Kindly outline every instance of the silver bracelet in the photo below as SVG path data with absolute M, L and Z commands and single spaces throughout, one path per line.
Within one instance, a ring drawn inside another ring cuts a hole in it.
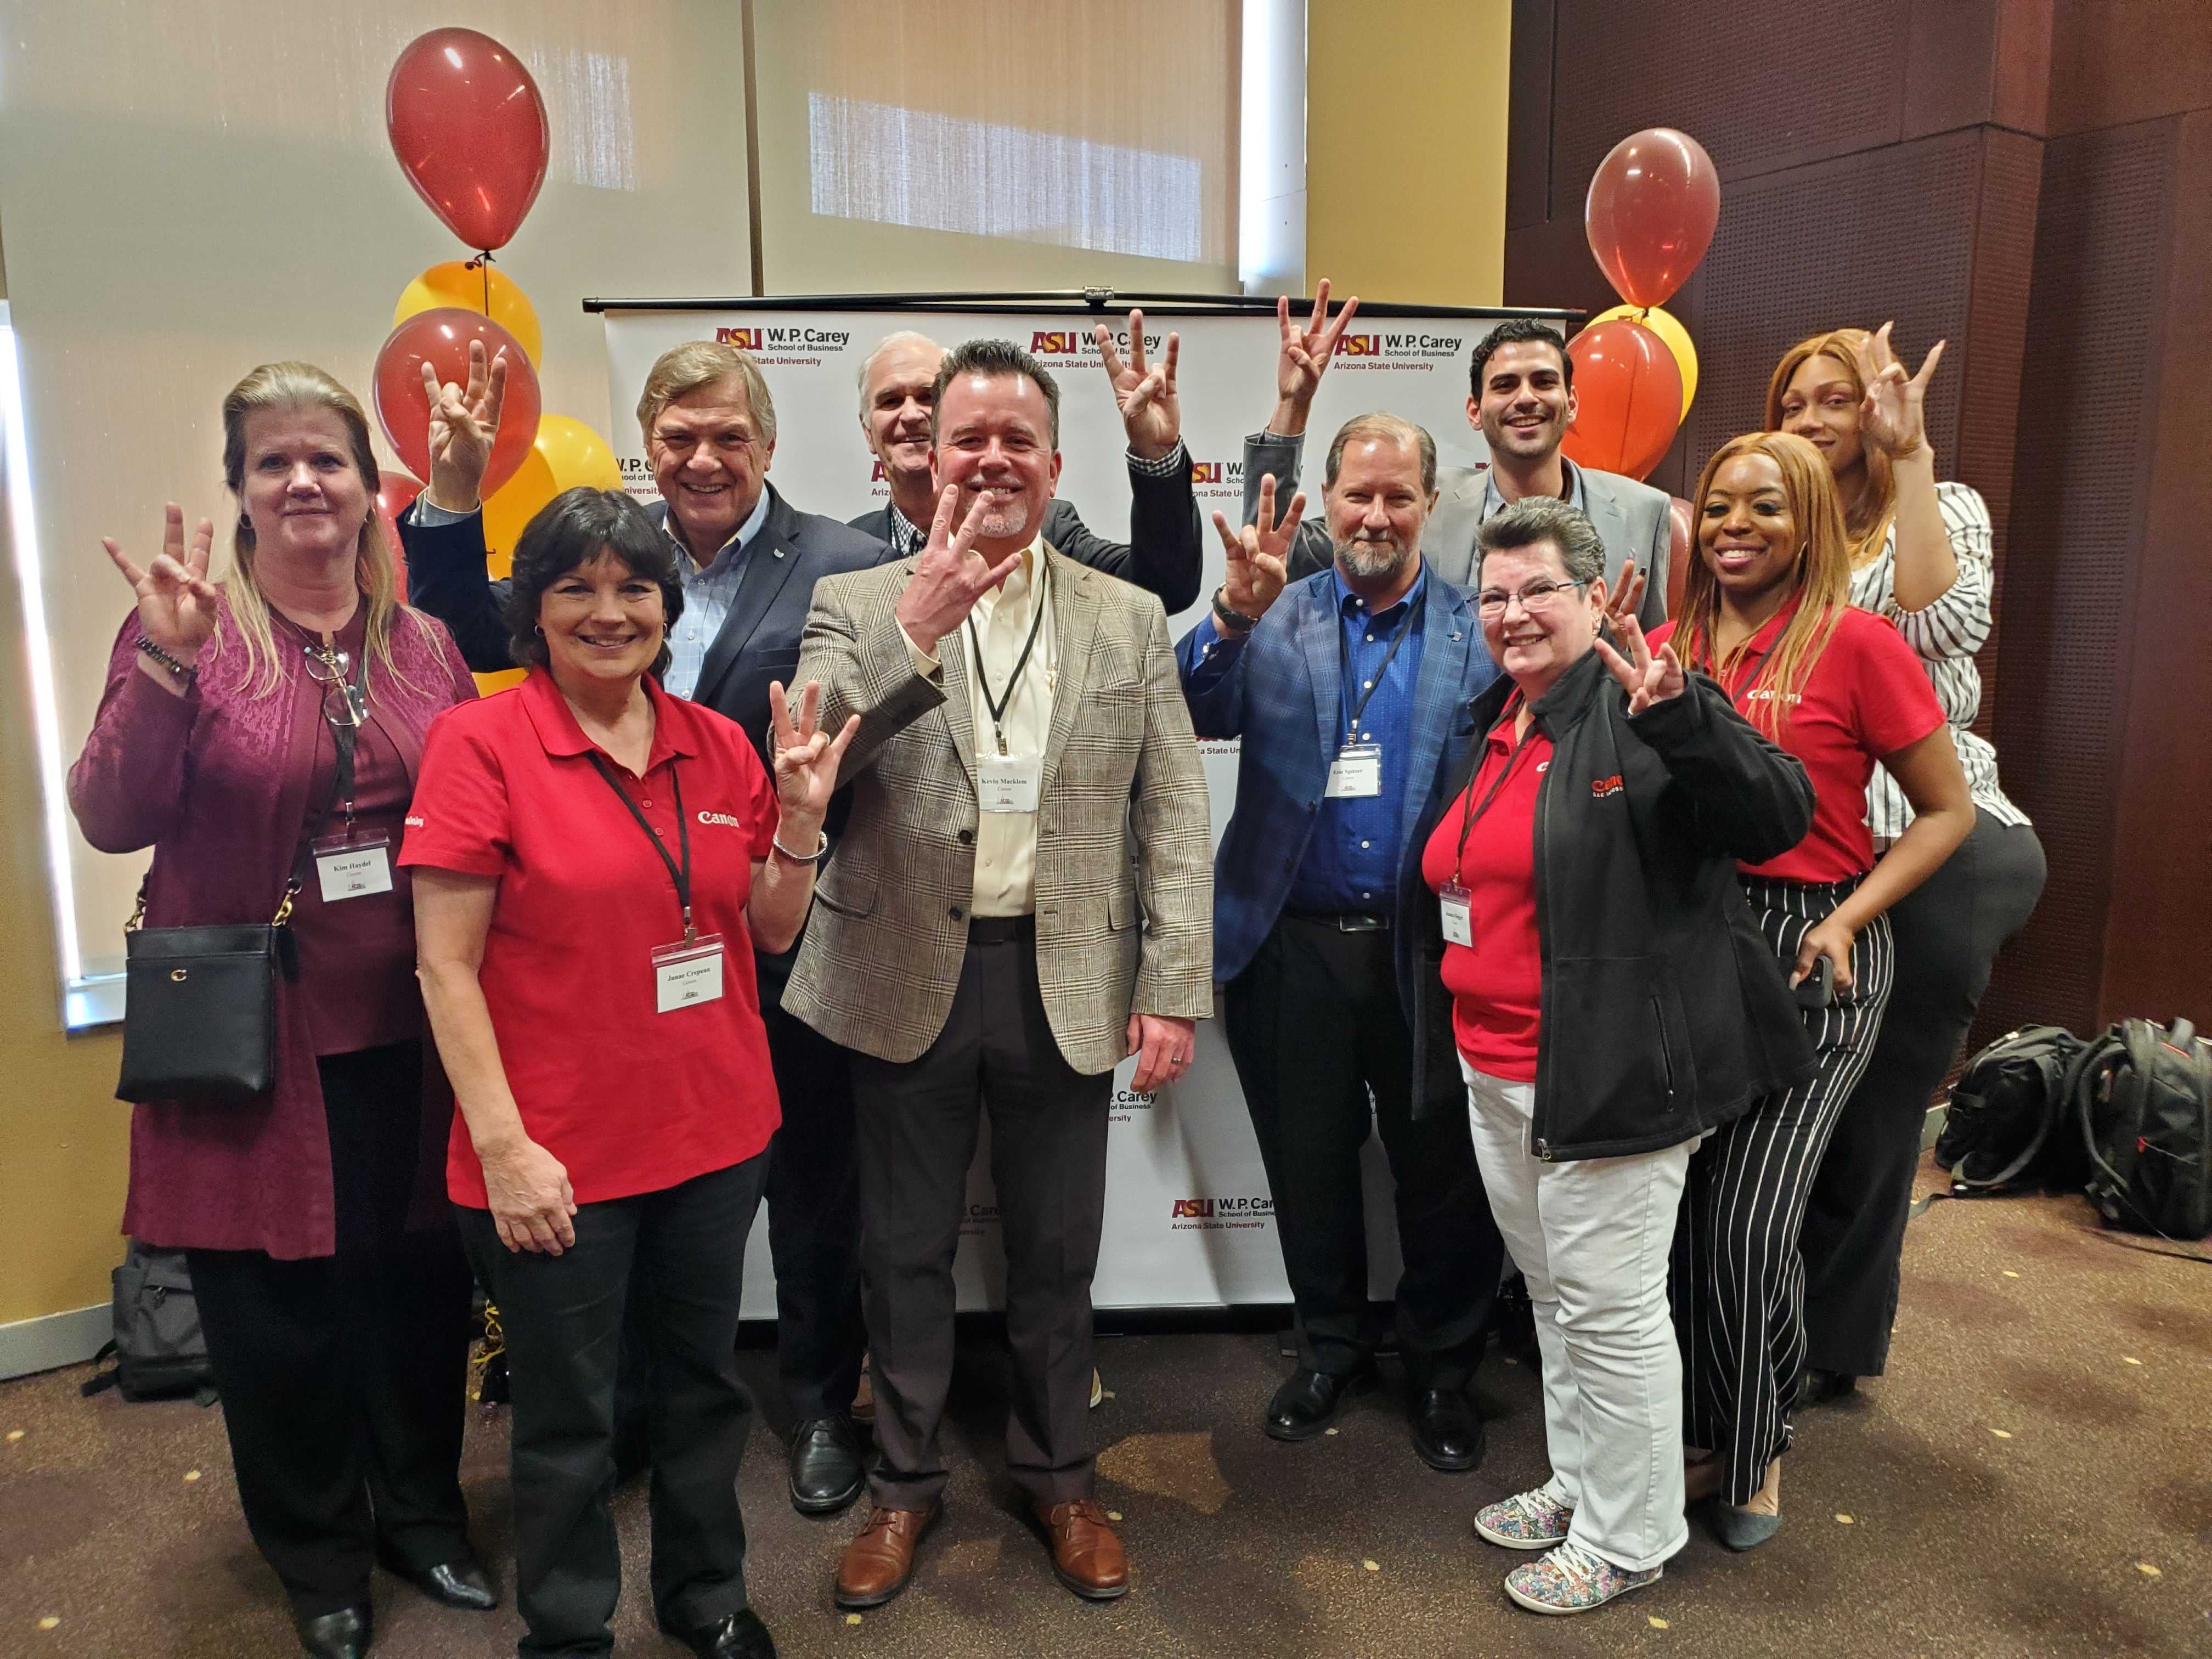
M 817 847 L 811 854 L 802 855 L 793 852 L 781 843 L 779 833 L 772 837 L 771 845 L 774 852 L 781 854 L 790 862 L 801 865 L 816 865 L 825 856 L 830 846 L 826 832 L 817 831 L 818 840 Z

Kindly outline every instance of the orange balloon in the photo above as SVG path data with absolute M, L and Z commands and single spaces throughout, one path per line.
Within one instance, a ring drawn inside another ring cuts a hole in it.
M 1673 354 L 1656 331 L 1631 319 L 1618 319 L 1585 327 L 1569 344 L 1577 414 L 1562 444 L 1562 451 L 1577 464 L 1642 479 L 1658 464 L 1673 441 L 1681 419 L 1681 378 Z
M 542 329 L 531 301 L 514 281 L 490 265 L 471 269 L 466 261 L 447 261 L 428 268 L 407 285 L 394 310 L 393 326 L 423 311 L 451 307 L 489 316 L 514 337 L 533 367 L 543 366 Z
M 619 465 L 609 444 L 584 422 L 559 414 L 543 414 L 532 449 L 515 475 L 484 502 L 484 531 L 494 578 L 508 574 L 514 544 L 532 518 L 562 491 L 581 486 L 612 490 L 623 488 Z
M 481 695 L 487 696 L 522 684 L 526 678 L 526 670 L 518 668 L 488 673 L 477 673 L 473 676 Z

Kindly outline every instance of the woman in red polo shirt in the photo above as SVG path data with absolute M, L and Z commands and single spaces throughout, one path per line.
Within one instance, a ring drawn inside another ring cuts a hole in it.
M 1676 1256 L 1675 1315 L 1684 1348 L 1687 1416 L 1692 1497 L 1717 1497 L 1710 1518 L 1723 1544 L 1747 1550 L 1778 1529 L 1779 1463 L 1804 1360 L 1804 1270 L 1797 1240 L 1807 1198 L 1836 1120 L 1864 1069 L 1889 992 L 1894 964 L 1887 910 L 1940 866 L 1973 825 L 1973 803 L 1942 712 L 1914 654 L 1887 620 L 1851 606 L 1850 555 L 1840 497 L 1818 449 L 1799 435 L 1762 432 L 1731 440 L 1706 463 L 1696 496 L 1700 556 L 1688 572 L 1681 618 L 1656 632 L 1690 666 L 1716 678 L 1753 723 L 1804 763 L 1817 794 L 1812 830 L 1785 854 L 1741 867 L 1745 891 L 1763 933 L 1790 972 L 1820 1064 L 1811 1079 L 1767 1097 L 1722 1130 L 1692 1162 Z M 1878 763 L 1897 781 L 1914 812 L 1912 822 L 1877 861 L 1866 821 L 1867 786 Z
M 429 735 L 402 862 L 415 867 L 418 945 L 426 1006 L 461 1110 L 448 1151 L 447 1182 L 472 1258 L 500 1311 L 511 1368 L 518 1606 L 532 1632 L 525 1651 L 603 1650 L 619 1586 L 619 1561 L 610 1511 L 616 1358 L 629 1296 L 643 1297 L 653 1480 L 652 1579 L 659 1626 L 714 1659 L 773 1656 L 769 1633 L 745 1601 L 742 1522 L 734 1486 L 750 1409 L 734 1369 L 744 1249 L 762 1194 L 766 1149 L 781 1117 L 750 963 L 753 947 L 787 949 L 809 906 L 824 811 L 852 727 L 832 741 L 813 728 L 818 689 L 807 686 L 795 721 L 777 689 L 774 782 L 738 726 L 659 687 L 683 595 L 672 544 L 625 494 L 578 488 L 555 499 L 519 538 L 506 617 L 527 682 L 439 721 Z
M 1531 498 L 1499 513 L 1479 532 L 1477 609 L 1486 646 L 1505 672 L 1473 706 L 1474 741 L 1455 766 L 1441 810 L 1423 825 L 1423 876 L 1437 896 L 1400 931 L 1415 947 L 1416 1110 L 1442 1107 L 1449 1079 L 1464 1079 L 1470 1126 L 1490 1206 L 1529 1287 L 1542 1357 L 1549 1480 L 1480 1510 L 1475 1530 L 1499 1547 L 1547 1553 L 1505 1575 L 1508 1595 L 1539 1613 L 1577 1613 L 1652 1581 L 1684 1540 L 1680 1360 L 1668 1304 L 1668 1261 L 1692 1143 L 1766 1095 L 1813 1073 L 1814 1060 L 1779 968 L 1753 927 L 1735 869 L 1794 845 L 1812 821 L 1813 792 L 1802 766 L 1753 729 L 1717 685 L 1645 647 L 1632 614 L 1620 623 L 1626 659 L 1597 639 L 1607 610 L 1604 543 L 1584 514 L 1558 500 Z

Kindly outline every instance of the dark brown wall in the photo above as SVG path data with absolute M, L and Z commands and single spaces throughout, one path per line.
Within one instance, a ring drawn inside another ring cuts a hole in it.
M 1818 328 L 1894 319 L 1900 351 L 1913 363 L 1940 337 L 1951 343 L 1929 409 L 1941 474 L 1972 483 L 1989 500 L 1998 537 L 1997 628 L 1984 653 L 1983 729 L 1996 738 L 2006 789 L 2037 820 L 2052 872 L 2039 916 L 2002 957 L 1978 1027 L 1986 1033 L 2033 1017 L 2090 1029 L 2128 1012 L 2212 1021 L 2212 953 L 2201 923 L 2212 909 L 2212 399 L 2201 395 L 2212 337 L 2212 6 L 2203 0 L 1875 0 L 1854 9 L 1816 9 L 1780 0 L 1516 0 L 1505 302 L 1613 304 L 1582 234 L 1588 178 L 1613 143 L 1645 125 L 1680 126 L 1705 144 L 1723 177 L 1723 216 L 1711 252 L 1670 307 L 1697 341 L 1702 373 L 1696 406 L 1652 482 L 1681 494 L 1719 442 L 1759 423 L 1766 376 L 1784 347 Z

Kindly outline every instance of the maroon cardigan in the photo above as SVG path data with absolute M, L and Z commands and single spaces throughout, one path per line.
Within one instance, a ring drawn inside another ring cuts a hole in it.
M 264 696 L 249 695 L 245 655 L 226 610 L 217 623 L 222 649 L 203 653 L 195 687 L 181 699 L 152 684 L 137 665 L 137 617 L 126 617 L 112 648 L 104 693 L 92 732 L 69 777 L 69 801 L 87 840 L 101 852 L 126 853 L 152 846 L 145 926 L 267 923 L 274 915 L 303 835 L 323 695 L 298 652 L 278 650 L 283 685 Z M 269 1093 L 246 1108 L 154 1103 L 135 1106 L 124 1231 L 157 1246 L 259 1250 L 283 1260 L 331 1255 L 336 1249 L 332 1173 L 319 1070 L 304 998 L 315 988 L 278 980 L 276 1080 Z M 477 696 L 473 681 L 445 627 L 418 611 L 395 616 L 391 653 L 403 681 L 370 663 L 370 715 L 398 750 L 412 780 L 431 720 L 444 708 Z M 426 1042 L 422 1138 L 410 1225 L 443 1219 L 443 1158 L 453 1103 L 432 1045 Z

